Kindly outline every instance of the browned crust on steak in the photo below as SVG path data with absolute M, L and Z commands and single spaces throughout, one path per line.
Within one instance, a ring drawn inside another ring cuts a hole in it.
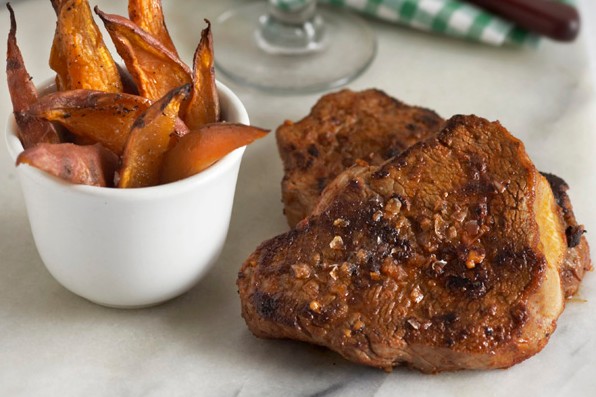
M 276 134 L 278 147 L 284 166 L 284 178 L 282 182 L 282 197 L 284 204 L 284 211 L 290 225 L 293 226 L 311 212 L 322 191 L 338 174 L 354 164 L 359 159 L 364 160 L 373 165 L 377 165 L 396 155 L 415 143 L 438 132 L 444 120 L 433 111 L 419 107 L 409 106 L 376 89 L 354 92 L 347 89 L 323 96 L 313 107 L 310 114 L 299 122 L 293 123 L 288 121 L 278 128 Z
M 541 350 L 554 330 L 563 305 L 563 293 L 559 273 L 565 250 L 565 235 L 562 219 L 553 215 L 557 208 L 551 190 L 530 161 L 521 142 L 510 135 L 501 125 L 473 116 L 454 116 L 439 135 L 419 143 L 380 166 L 356 166 L 341 174 L 325 191 L 313 213 L 294 229 L 261 244 L 242 266 L 238 279 L 243 316 L 252 332 L 259 337 L 295 339 L 326 346 L 355 362 L 387 369 L 400 364 L 406 364 L 427 372 L 470 368 L 479 369 L 508 367 L 527 358 Z M 541 239 L 541 229 L 550 231 L 547 239 Z

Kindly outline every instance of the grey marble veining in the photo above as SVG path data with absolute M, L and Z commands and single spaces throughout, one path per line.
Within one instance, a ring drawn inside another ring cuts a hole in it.
M 235 280 L 240 264 L 261 241 L 286 230 L 280 199 L 281 165 L 272 135 L 247 149 L 241 170 L 230 231 L 223 255 L 208 276 L 188 293 L 161 306 L 140 310 L 115 310 L 94 305 L 66 291 L 49 276 L 36 252 L 15 172 L 4 145 L 0 145 L 0 371 L 0 396 L 260 396 L 306 397 L 367 396 L 592 396 L 596 389 L 596 341 L 596 282 L 594 274 L 588 274 L 579 294 L 580 301 L 569 302 L 548 345 L 540 354 L 508 370 L 448 373 L 430 376 L 399 367 L 391 373 L 355 365 L 324 349 L 296 342 L 259 340 L 251 335 L 241 318 Z M 587 64 L 586 37 L 571 46 L 545 42 L 537 51 L 490 47 L 432 36 L 383 23 L 372 22 L 379 39 L 379 54 L 369 70 L 349 86 L 354 89 L 377 87 L 409 103 L 426 106 L 447 117 L 456 113 L 473 113 L 498 120 L 523 140 L 538 169 L 556 173 L 568 180 L 577 218 L 587 226 L 589 241 L 596 250 L 596 213 L 593 209 L 596 186 L 596 95 Z M 51 76 L 47 63 L 55 18 L 48 1 L 27 0 L 15 2 L 19 41 L 32 76 L 38 81 Z M 205 16 L 211 19 L 237 1 L 164 1 L 169 27 L 183 59 L 190 60 Z M 230 84 L 246 105 L 253 124 L 273 129 L 285 119 L 297 120 L 306 114 L 319 95 L 274 97 Z M 124 13 L 125 1 L 95 1 L 106 12 Z M 3 6 L 0 10 L 0 52 L 4 53 L 8 16 Z M 10 108 L 7 91 L 0 89 L 0 120 L 6 120 Z

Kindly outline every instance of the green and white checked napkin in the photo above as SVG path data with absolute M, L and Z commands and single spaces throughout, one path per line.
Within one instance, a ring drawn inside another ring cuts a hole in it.
M 506 20 L 474 5 L 460 0 L 320 0 L 324 3 L 346 7 L 368 15 L 388 21 L 406 25 L 414 28 L 481 42 L 492 45 L 499 46 L 506 44 L 512 44 L 524 46 L 536 46 L 539 36 L 518 27 Z M 310 0 L 272 0 L 279 6 L 290 9 L 308 2 Z M 572 4 L 574 0 L 556 0 Z

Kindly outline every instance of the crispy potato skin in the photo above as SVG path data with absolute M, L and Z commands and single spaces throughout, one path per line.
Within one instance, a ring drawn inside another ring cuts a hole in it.
M 115 63 L 93 18 L 88 0 L 50 0 L 57 19 L 49 62 L 56 75 L 57 91 L 39 98 L 26 70 L 16 42 L 16 25 L 10 5 L 11 23 L 8 44 L 7 70 L 16 121 L 21 131 L 20 137 L 26 150 L 44 142 L 52 143 L 35 150 L 27 150 L 18 158 L 18 164 L 29 164 L 73 183 L 126 188 L 151 186 L 187 177 L 203 170 L 233 150 L 265 135 L 268 131 L 253 127 L 235 124 L 217 124 L 220 120 L 220 107 L 214 71 L 213 37 L 209 20 L 194 54 L 192 70 L 180 60 L 165 24 L 161 0 L 128 0 L 129 19 L 105 13 L 95 7 L 95 12 L 103 22 L 127 68 Z M 164 157 L 169 152 L 168 169 L 163 171 Z M 21 132 L 35 129 L 26 135 Z
M 220 110 L 215 78 L 214 62 L 213 39 L 209 20 L 204 21 L 209 25 L 202 32 L 200 42 L 194 54 L 193 71 L 193 90 L 189 101 L 184 111 L 183 119 L 190 129 L 197 129 L 204 125 L 217 122 L 220 118 Z
M 255 140 L 266 136 L 268 131 L 256 127 L 233 123 L 217 123 L 207 125 L 197 130 L 193 130 L 178 140 L 175 146 L 166 153 L 161 174 L 161 183 L 169 183 L 197 174 L 210 166 L 229 153 L 238 148 L 249 144 Z
M 16 164 L 28 164 L 71 183 L 103 187 L 112 187 L 115 171 L 119 163 L 118 156 L 100 144 L 82 146 L 69 143 L 52 144 L 42 143 L 34 147 L 27 149 L 18 156 Z
M 167 29 L 164 18 L 162 4 L 161 0 L 129 0 L 128 5 L 128 11 L 130 20 L 157 39 L 167 49 L 178 56 L 177 51 Z
M 141 96 L 154 100 L 161 98 L 174 88 L 179 87 L 192 81 L 190 69 L 173 53 L 166 48 L 154 37 L 129 20 L 120 16 L 104 13 L 95 6 L 95 11 L 102 20 L 113 41 L 116 48 L 137 86 Z
M 132 127 L 126 147 L 123 154 L 122 167 L 119 173 L 118 188 L 129 188 L 153 186 L 159 184 L 159 177 L 164 155 L 170 144 L 171 136 L 174 132 L 180 106 L 189 94 L 191 87 L 187 84 L 171 91 L 152 105 L 136 119 Z
M 16 39 L 16 21 L 13 9 L 10 4 L 6 4 L 10 15 L 10 29 L 7 42 L 7 54 L 6 65 L 7 81 L 15 118 L 18 128 L 18 136 L 22 144 L 25 149 L 32 147 L 39 143 L 58 143 L 60 140 L 55 128 L 48 122 L 28 116 L 25 111 L 38 100 L 38 93 L 25 66 L 23 58 Z
M 84 89 L 91 89 L 109 92 L 122 92 L 123 88 L 116 65 L 104 42 L 101 34 L 93 19 L 89 5 L 86 0 L 62 0 L 54 2 L 58 15 L 58 20 L 50 57 L 50 67 L 57 72 L 56 82 L 59 90 Z
M 24 149 L 31 148 L 41 143 L 49 143 L 53 144 L 60 143 L 60 137 L 55 128 L 52 124 L 44 120 L 35 117 L 31 117 L 27 112 L 23 111 L 24 112 L 14 112 L 15 121 L 18 127 L 17 134 Z
M 91 90 L 84 90 L 80 89 L 53 93 L 43 97 L 28 111 L 31 116 L 59 123 L 78 137 L 94 143 L 100 143 L 120 156 L 123 152 L 132 126 L 137 117 L 151 105 L 151 101 L 143 97 L 121 93 L 113 93 Z

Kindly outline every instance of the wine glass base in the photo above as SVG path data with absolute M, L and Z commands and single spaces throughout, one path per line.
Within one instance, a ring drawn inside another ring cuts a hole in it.
M 345 11 L 318 6 L 317 13 L 323 20 L 323 39 L 312 51 L 299 51 L 288 53 L 267 49 L 259 40 L 260 18 L 267 14 L 267 2 L 259 2 L 235 8 L 219 16 L 212 26 L 215 39 L 215 64 L 218 71 L 231 80 L 235 82 L 275 93 L 305 93 L 322 91 L 344 85 L 358 76 L 366 69 L 376 54 L 376 41 L 373 33 L 363 20 Z

